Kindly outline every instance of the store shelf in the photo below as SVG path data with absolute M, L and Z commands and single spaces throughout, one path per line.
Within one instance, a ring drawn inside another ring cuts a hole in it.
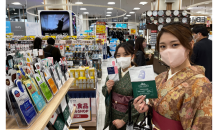
M 76 108 L 75 106 L 71 115 L 71 118 L 72 120 L 75 113 Z
M 18 127 L 15 119 L 6 119 L 6 130 L 44 130 L 45 127 L 49 121 L 53 114 L 56 110 L 64 97 L 68 91 L 71 85 L 74 81 L 74 78 L 71 78 L 67 80 L 59 91 L 54 97 L 47 105 L 46 109 L 41 113 L 29 128 L 20 128 Z M 74 112 L 72 114 L 74 115 L 75 110 L 74 108 Z M 9 128 L 11 129 L 8 129 Z
M 76 86 L 71 86 L 69 90 L 70 91 L 96 91 L 96 89 L 95 88 L 91 89 L 77 89 L 80 87 Z

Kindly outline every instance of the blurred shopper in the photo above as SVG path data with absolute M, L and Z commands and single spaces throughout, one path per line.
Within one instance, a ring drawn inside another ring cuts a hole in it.
M 146 96 L 140 96 L 135 99 L 133 104 L 139 113 L 144 113 L 145 111 L 147 115 L 152 115 L 152 121 L 157 129 L 164 130 L 212 130 L 212 86 L 209 80 L 204 76 L 205 72 L 204 67 L 196 65 L 197 66 L 191 66 L 189 58 L 190 58 L 193 50 L 192 46 L 194 42 L 190 28 L 184 24 L 178 23 L 172 23 L 164 26 L 159 33 L 157 39 L 157 50 L 160 52 L 161 58 L 169 67 L 170 65 L 170 70 L 162 73 L 155 78 L 158 94 L 158 98 L 154 99 L 149 99 L 148 105 L 144 100 Z
M 134 61 L 137 65 L 138 66 L 142 66 L 146 65 L 146 61 L 149 61 L 151 59 L 152 55 L 150 54 L 149 53 L 149 58 L 144 57 L 146 56 L 146 55 L 144 51 L 144 50 L 146 47 L 147 46 L 146 39 L 142 37 L 138 37 L 136 40 L 135 49 L 135 57 Z
M 151 45 L 147 45 L 148 47 L 148 51 L 147 49 L 146 54 L 153 54 L 155 52 L 151 49 Z
M 36 37 L 33 43 L 34 45 L 33 44 L 33 49 L 37 49 L 39 52 L 39 49 L 42 49 L 42 39 L 38 37 Z M 40 56 L 37 56 L 42 59 L 44 58 L 44 55 Z
M 54 47 L 55 41 L 53 38 L 49 38 L 47 41 L 48 46 L 47 47 L 42 50 L 44 50 L 44 54 L 45 58 L 49 57 L 53 57 L 54 64 L 57 60 L 58 63 L 60 60 L 60 58 L 62 58 L 59 48 Z
M 205 75 L 212 83 L 212 41 L 208 39 L 208 33 L 209 33 L 206 27 L 202 25 L 198 25 L 200 26 L 195 26 L 192 31 L 193 36 L 195 43 L 194 47 L 193 48 L 193 55 L 191 56 L 191 60 L 193 64 L 198 65 L 204 66 L 205 70 L 206 69 Z
M 109 80 L 108 76 L 107 76 L 105 85 L 102 88 L 102 92 L 105 97 L 105 101 L 106 111 L 104 128 L 102 129 L 106 129 L 109 125 L 109 130 L 126 130 L 126 124 L 128 120 L 128 103 L 133 97 L 133 92 L 129 73 L 128 69 L 132 67 L 135 67 L 135 63 L 131 62 L 134 58 L 134 51 L 131 45 L 126 43 L 122 43 L 117 46 L 117 47 L 114 55 L 118 63 L 118 64 L 122 67 L 118 69 L 119 76 L 119 80 L 115 83 L 113 80 Z M 139 115 L 139 113 L 136 110 L 132 104 L 131 110 L 132 120 L 136 121 L 134 120 L 139 116 L 139 120 L 143 120 L 144 116 L 143 114 Z
M 127 43 L 130 43 L 133 47 L 134 48 L 135 47 L 134 42 L 135 41 L 131 39 L 131 36 L 128 36 L 128 40 Z
M 112 57 L 110 50 L 110 41 L 108 37 L 107 39 L 107 56 L 109 54 L 110 57 Z
M 124 39 L 120 41 L 122 42 L 120 43 L 126 43 L 126 40 Z

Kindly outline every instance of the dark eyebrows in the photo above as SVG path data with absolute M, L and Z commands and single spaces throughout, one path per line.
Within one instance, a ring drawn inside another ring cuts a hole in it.
M 174 40 L 169 43 L 178 42 L 179 42 L 179 40 Z
M 158 43 L 161 44 L 166 44 L 164 42 L 160 42 L 162 43 Z

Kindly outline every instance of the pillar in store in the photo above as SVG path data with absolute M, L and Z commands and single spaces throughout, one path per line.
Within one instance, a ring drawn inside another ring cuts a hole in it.
M 8 10 L 8 16 L 10 22 L 10 14 L 9 3 L 7 8 Z
M 153 0 L 151 3 L 151 9 L 154 10 L 181 10 L 182 2 L 182 0 Z M 156 1 L 155 7 L 154 5 L 154 1 Z

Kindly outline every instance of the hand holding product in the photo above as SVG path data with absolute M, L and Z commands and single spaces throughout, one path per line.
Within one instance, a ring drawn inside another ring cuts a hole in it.
M 143 113 L 148 111 L 149 109 L 149 108 L 144 99 L 147 97 L 142 95 L 140 96 L 139 96 L 136 98 L 135 99 L 133 103 L 134 107 L 139 113 Z
M 114 85 L 114 81 L 112 80 L 108 80 L 106 83 L 107 88 L 108 92 L 109 93 L 110 93 Z

